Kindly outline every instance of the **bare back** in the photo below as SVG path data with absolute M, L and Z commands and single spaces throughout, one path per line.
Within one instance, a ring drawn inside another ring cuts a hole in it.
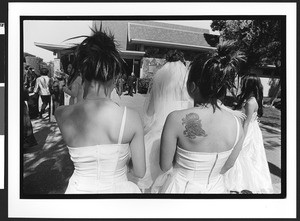
M 113 102 L 108 100 L 102 101 L 104 100 L 95 101 L 85 100 L 74 105 L 61 107 L 61 108 L 57 110 L 56 116 L 57 122 L 67 145 L 73 147 L 77 147 L 107 144 L 117 144 L 120 131 L 121 123 L 124 111 L 124 108 Z M 133 125 L 126 123 L 122 143 L 129 143 L 134 135 L 135 129 Z M 131 110 L 127 110 L 127 122 L 131 122 L 135 120 Z
M 61 106 L 56 110 L 55 115 L 64 140 L 68 146 L 76 148 L 99 145 L 112 144 L 129 144 L 133 167 L 133 173 L 138 177 L 143 177 L 146 171 L 145 164 L 145 160 L 144 151 L 145 153 L 143 130 L 141 119 L 138 113 L 130 109 L 126 108 L 126 115 L 124 111 L 124 107 L 122 107 L 108 99 L 106 100 L 84 100 L 76 104 L 68 106 Z M 122 122 L 123 118 L 124 130 L 125 131 L 120 133 Z
M 194 108 L 175 112 L 177 123 L 176 121 L 177 126 L 174 126 L 177 139 L 177 145 L 181 148 L 189 151 L 200 152 L 206 152 L 210 153 L 215 152 L 220 152 L 227 151 L 233 148 L 237 138 L 237 123 L 233 115 L 227 111 L 216 108 L 214 113 L 212 108 L 201 108 L 196 107 Z

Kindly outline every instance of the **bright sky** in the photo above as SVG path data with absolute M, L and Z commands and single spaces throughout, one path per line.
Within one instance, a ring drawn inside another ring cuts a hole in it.
M 34 45 L 34 42 L 43 43 L 65 45 L 71 43 L 81 42 L 83 38 L 74 40 L 63 42 L 69 38 L 78 36 L 83 35 L 90 35 L 91 33 L 90 27 L 92 26 L 92 21 L 42 21 L 36 20 L 34 21 L 30 20 L 24 22 L 24 51 L 28 53 L 32 54 L 41 58 L 43 58 L 44 62 L 54 61 L 52 60 L 57 57 L 55 55 L 54 57 L 52 52 L 41 48 Z
M 92 21 L 61 21 L 63 20 L 56 21 L 28 20 L 24 22 L 24 51 L 31 54 L 36 56 L 42 58 L 44 62 L 53 61 L 55 57 L 52 52 L 41 48 L 34 45 L 34 42 L 43 43 L 63 45 L 80 42 L 83 38 L 64 42 L 66 39 L 82 35 L 90 35 L 91 33 L 90 27 L 92 27 Z M 210 26 L 211 21 L 160 21 L 163 22 L 170 23 L 189 26 L 209 29 L 212 34 Z

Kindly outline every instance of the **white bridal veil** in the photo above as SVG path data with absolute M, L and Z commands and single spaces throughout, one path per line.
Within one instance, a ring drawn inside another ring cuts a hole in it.
M 175 110 L 185 109 L 193 106 L 193 101 L 188 94 L 187 90 L 186 85 L 188 74 L 187 67 L 180 61 L 175 62 L 168 62 L 161 67 L 154 76 L 152 86 L 149 91 L 149 96 L 145 103 L 144 110 L 144 124 L 146 133 L 151 129 L 156 129 L 161 130 L 164 124 L 165 120 L 169 113 Z

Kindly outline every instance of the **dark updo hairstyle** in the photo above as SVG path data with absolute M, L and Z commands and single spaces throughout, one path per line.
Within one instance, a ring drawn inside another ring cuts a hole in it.
M 73 64 L 73 68 L 75 72 L 80 72 L 82 77 L 83 81 L 96 81 L 100 82 L 105 83 L 115 78 L 123 72 L 123 64 L 124 62 L 120 55 L 118 50 L 116 44 L 114 37 L 111 33 L 108 34 L 101 30 L 102 28 L 101 26 L 99 30 L 92 30 L 93 34 L 90 36 L 78 36 L 81 37 L 86 37 L 86 39 L 82 41 L 82 43 L 76 47 L 75 54 L 75 60 Z M 73 74 L 76 76 L 76 73 Z
M 171 50 L 167 52 L 166 57 L 166 62 L 175 62 L 180 61 L 185 65 L 186 63 L 184 58 L 184 54 L 180 51 L 176 49 L 177 50 Z
M 40 74 L 44 76 L 48 75 L 49 74 L 49 70 L 48 69 L 44 67 L 45 68 L 41 68 L 40 70 Z
M 71 71 L 71 72 L 68 78 L 67 85 L 70 85 L 68 86 L 72 85 L 72 84 L 76 79 L 79 75 L 80 77 L 80 71 L 75 71 L 73 64 L 69 63 L 67 67 L 70 65 L 72 66 Z M 67 71 L 66 72 L 67 74 Z
M 255 98 L 258 104 L 258 109 L 257 113 L 258 117 L 261 117 L 263 114 L 263 107 L 262 103 L 263 99 L 263 87 L 260 78 L 255 74 L 247 74 L 242 77 L 242 81 L 241 92 L 238 97 L 238 102 L 237 109 L 240 109 L 246 101 L 252 97 L 256 97 Z
M 216 107 L 219 108 L 218 103 L 218 99 L 224 98 L 228 89 L 235 87 L 234 82 L 235 78 L 237 75 L 241 62 L 245 62 L 246 57 L 245 57 L 244 53 L 236 49 L 235 42 L 233 41 L 223 41 L 218 45 L 215 53 L 207 61 L 203 63 L 203 59 L 199 56 L 191 63 L 189 73 L 188 84 L 194 82 L 198 88 L 201 96 L 201 101 L 196 101 L 195 99 L 196 104 L 201 105 L 212 104 L 214 111 Z

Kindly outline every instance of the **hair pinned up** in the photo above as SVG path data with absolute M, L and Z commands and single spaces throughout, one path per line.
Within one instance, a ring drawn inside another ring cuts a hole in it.
M 185 65 L 186 63 L 184 59 L 184 54 L 180 51 L 176 49 L 177 50 L 172 50 L 168 51 L 168 53 L 166 55 L 166 62 L 175 62 L 180 61 Z
M 202 102 L 207 104 L 208 103 L 212 104 L 214 109 L 218 107 L 217 100 L 223 98 L 226 94 L 227 89 L 232 89 L 230 88 L 235 87 L 234 82 L 235 78 L 237 75 L 241 63 L 246 61 L 246 58 L 243 52 L 236 50 L 235 41 L 224 41 L 220 42 L 214 55 L 210 58 L 203 64 L 199 57 L 194 60 L 191 64 L 190 68 L 189 81 L 194 82 L 199 89 L 202 98 Z
M 102 31 L 102 25 L 99 30 L 92 30 L 93 34 L 90 36 L 80 36 L 75 38 L 86 37 L 86 39 L 82 41 L 82 43 L 77 46 L 75 52 L 75 59 L 73 67 L 76 72 L 78 71 L 81 73 L 83 80 L 92 81 L 99 81 L 104 83 L 111 80 L 117 78 L 115 77 L 123 72 L 123 64 L 124 62 L 120 55 L 118 50 L 116 44 L 114 37 L 111 33 L 108 34 Z

